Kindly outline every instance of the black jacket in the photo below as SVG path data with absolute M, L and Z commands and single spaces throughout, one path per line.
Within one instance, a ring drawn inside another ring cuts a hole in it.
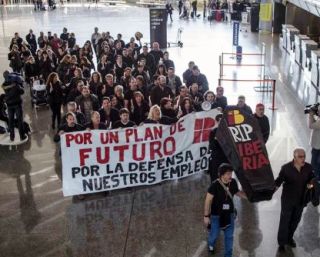
M 172 100 L 174 97 L 174 95 L 172 91 L 169 87 L 165 86 L 166 87 L 162 88 L 160 86 L 156 86 L 153 88 L 152 89 L 150 94 L 152 105 L 156 105 L 154 104 L 160 105 L 160 102 L 162 98 L 166 97 L 170 97 Z
M 22 100 L 21 95 L 24 94 L 24 90 L 22 86 L 20 84 L 16 83 L 4 82 L 2 86 L 5 93 L 5 101 L 8 107 L 13 106 L 21 105 L 22 104 Z
M 91 94 L 90 95 L 89 97 L 92 103 L 92 110 L 94 111 L 98 111 L 100 106 L 99 100 L 98 99 L 95 95 Z M 79 95 L 81 96 L 78 96 L 75 100 L 78 106 L 81 108 L 82 112 L 85 110 L 84 103 L 85 99 L 83 95 Z
M 27 36 L 26 34 L 26 40 L 30 46 L 31 47 L 31 51 L 34 53 L 36 51 L 37 47 L 37 42 L 36 38 L 34 34 L 30 35 L 30 32 Z
M 13 51 L 8 54 L 8 60 L 10 60 L 10 64 L 9 65 L 14 71 L 16 70 L 20 70 L 23 66 L 22 60 L 21 59 L 20 54 L 19 52 L 15 52 Z
M 220 107 L 224 110 L 226 108 L 227 104 L 227 98 L 224 96 L 220 97 L 216 97 L 215 102 L 216 100 L 217 107 Z
M 85 128 L 81 125 L 76 123 L 73 127 L 69 127 L 66 123 L 59 127 L 57 134 L 54 137 L 54 142 L 58 142 L 60 141 L 60 137 L 59 133 L 60 131 L 64 131 L 66 133 L 70 132 L 83 131 L 84 129 Z
M 103 108 L 102 107 L 99 111 L 100 117 L 100 121 L 104 123 L 108 123 L 108 125 L 110 121 L 111 121 L 113 125 L 116 121 L 120 120 L 119 111 L 117 109 L 113 108 L 111 108 L 109 116 L 108 116 Z
M 270 133 L 270 129 L 269 120 L 267 116 L 265 115 L 262 117 L 260 117 L 255 114 L 254 115 L 254 119 L 255 117 L 258 122 L 263 136 L 264 142 L 265 143 L 266 143 L 269 137 Z
M 175 118 L 173 119 L 177 118 L 177 112 L 173 109 L 171 109 L 161 108 L 161 111 L 162 115 L 170 118 Z
M 98 128 L 100 130 L 106 130 L 108 129 L 106 124 L 101 122 L 100 121 Z M 90 122 L 86 124 L 85 127 L 86 128 L 92 129 L 93 131 L 94 127 L 92 122 Z
M 176 123 L 178 120 L 178 118 L 171 118 L 167 116 L 162 116 L 159 121 L 151 120 L 152 119 L 147 119 L 142 123 L 147 124 L 155 124 L 170 125 Z
M 193 73 L 192 74 L 192 70 L 188 69 L 183 73 L 183 82 L 185 82 L 185 83 L 189 80 Z
M 160 58 L 163 58 L 163 52 L 160 50 L 152 50 L 149 52 L 152 56 L 153 55 L 155 62 L 155 66 L 157 67 L 159 63 Z M 167 46 L 160 46 L 164 48 Z
M 199 92 L 203 93 L 202 94 L 206 92 L 209 88 L 207 79 L 205 75 L 200 73 L 198 76 L 191 75 L 188 79 L 187 78 L 186 84 L 189 88 L 193 83 L 197 83 L 199 87 Z
M 145 59 L 146 60 L 146 64 L 150 69 L 153 75 L 154 71 L 155 73 L 156 67 L 156 62 L 154 56 L 149 53 L 146 55 L 143 53 L 141 53 L 138 57 L 139 62 L 141 59 Z
M 211 154 L 210 158 L 209 167 L 209 171 L 211 172 L 211 176 L 212 180 L 218 178 L 218 167 L 223 163 L 229 163 L 229 162 L 227 158 L 216 137 L 217 127 L 210 132 L 209 141 L 209 149 Z
M 57 81 L 54 85 L 53 83 L 52 89 L 48 84 L 46 87 L 48 98 L 48 102 L 50 105 L 57 104 L 62 104 L 63 98 L 63 91 L 61 82 Z
M 116 121 L 116 122 L 112 124 L 112 128 L 115 129 L 120 128 L 124 128 L 133 127 L 137 125 L 132 121 L 130 121 L 126 124 L 124 124 L 120 121 L 122 120 L 120 120 Z
M 171 85 L 170 86 L 170 81 L 168 77 L 166 77 L 167 82 L 167 86 L 171 89 L 176 96 L 179 95 L 180 88 L 182 85 L 182 84 L 181 80 L 179 76 L 175 75 L 174 80 L 173 80 Z
M 134 103 L 134 109 L 132 113 L 131 114 L 131 120 L 135 122 L 138 125 L 140 125 L 140 123 L 146 121 L 144 120 L 148 117 L 149 109 L 150 109 L 148 103 L 144 101 L 140 106 Z
M 289 204 L 294 205 L 303 206 L 303 201 L 306 185 L 311 182 L 314 176 L 313 169 L 311 164 L 307 163 L 303 166 L 300 172 L 294 167 L 293 161 L 292 161 L 282 166 L 278 177 L 275 181 L 275 185 L 279 188 L 283 182 L 283 189 L 281 199 L 283 204 Z
M 27 78 L 36 77 L 34 76 L 39 76 L 39 67 L 37 63 L 32 63 L 26 62 L 28 63 L 25 63 L 24 67 L 25 73 L 25 77 Z
M 80 126 L 85 126 L 86 122 L 84 114 L 81 112 L 75 112 L 76 120 L 77 124 L 82 125 Z M 61 126 L 66 125 L 66 114 L 62 116 L 61 122 Z
M 319 205 L 319 189 L 319 184 L 316 178 L 314 178 L 311 181 L 312 186 L 313 184 L 313 188 L 309 189 L 307 187 L 305 188 L 304 201 L 303 203 L 305 207 L 310 201 L 314 207 L 315 205 L 315 207 Z

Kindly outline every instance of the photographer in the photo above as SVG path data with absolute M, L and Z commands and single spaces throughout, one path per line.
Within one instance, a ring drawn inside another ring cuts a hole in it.
M 320 120 L 318 116 L 319 108 L 318 106 L 318 111 L 314 110 L 315 109 L 310 108 L 308 121 L 308 125 L 311 130 L 310 143 L 310 144 L 312 148 L 311 154 L 312 154 L 311 160 L 311 164 L 318 181 L 320 180 Z

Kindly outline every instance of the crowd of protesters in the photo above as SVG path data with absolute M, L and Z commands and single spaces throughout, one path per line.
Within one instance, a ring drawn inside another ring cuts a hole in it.
M 153 42 L 150 49 L 147 44 L 142 45 L 140 38 L 131 37 L 128 43 L 123 41 L 121 33 L 114 37 L 108 32 L 101 32 L 96 27 L 90 39 L 80 46 L 77 42 L 75 34 L 63 27 L 62 34 L 41 32 L 37 37 L 31 29 L 24 39 L 16 32 L 11 41 L 8 57 L 12 70 L 17 73 L 23 73 L 25 80 L 32 87 L 34 80 L 39 80 L 46 85 L 48 100 L 52 114 L 52 129 L 58 128 L 59 134 L 70 130 L 66 120 L 72 116 L 75 123 L 80 124 L 76 128 L 109 128 L 115 128 L 133 126 L 138 126 L 144 123 L 152 123 L 171 124 L 189 113 L 202 110 L 202 103 L 205 101 L 210 104 L 212 109 L 218 107 L 223 111 L 228 104 L 223 87 L 218 86 L 215 91 L 210 91 L 206 76 L 200 72 L 199 68 L 193 61 L 189 62 L 188 66 L 181 79 L 175 72 L 175 62 L 170 59 L 169 52 L 161 50 L 158 42 Z M 245 98 L 241 95 L 238 100 L 238 106 L 252 115 L 251 108 L 245 104 Z M 262 110 L 261 116 L 263 121 L 268 123 L 264 114 L 263 104 L 257 110 Z M 61 119 L 61 112 L 63 105 L 69 114 Z M 262 127 L 268 135 L 269 129 L 262 123 Z M 256 115 L 257 120 L 260 116 Z

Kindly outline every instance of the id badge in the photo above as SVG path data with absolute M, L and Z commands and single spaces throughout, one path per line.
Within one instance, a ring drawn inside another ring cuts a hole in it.
M 229 210 L 230 209 L 230 205 L 228 204 L 223 204 L 223 210 Z

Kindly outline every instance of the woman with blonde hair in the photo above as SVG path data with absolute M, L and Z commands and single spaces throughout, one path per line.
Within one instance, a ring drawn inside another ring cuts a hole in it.
M 116 97 L 118 101 L 118 105 L 122 107 L 120 109 L 124 107 L 124 90 L 122 85 L 118 85 L 116 86 L 115 86 L 114 90 L 114 94 Z
M 153 105 L 150 109 L 148 117 L 144 122 L 146 124 L 157 124 L 170 125 L 178 121 L 178 118 L 171 118 L 166 116 L 162 116 L 162 114 L 160 106 L 156 105 Z

